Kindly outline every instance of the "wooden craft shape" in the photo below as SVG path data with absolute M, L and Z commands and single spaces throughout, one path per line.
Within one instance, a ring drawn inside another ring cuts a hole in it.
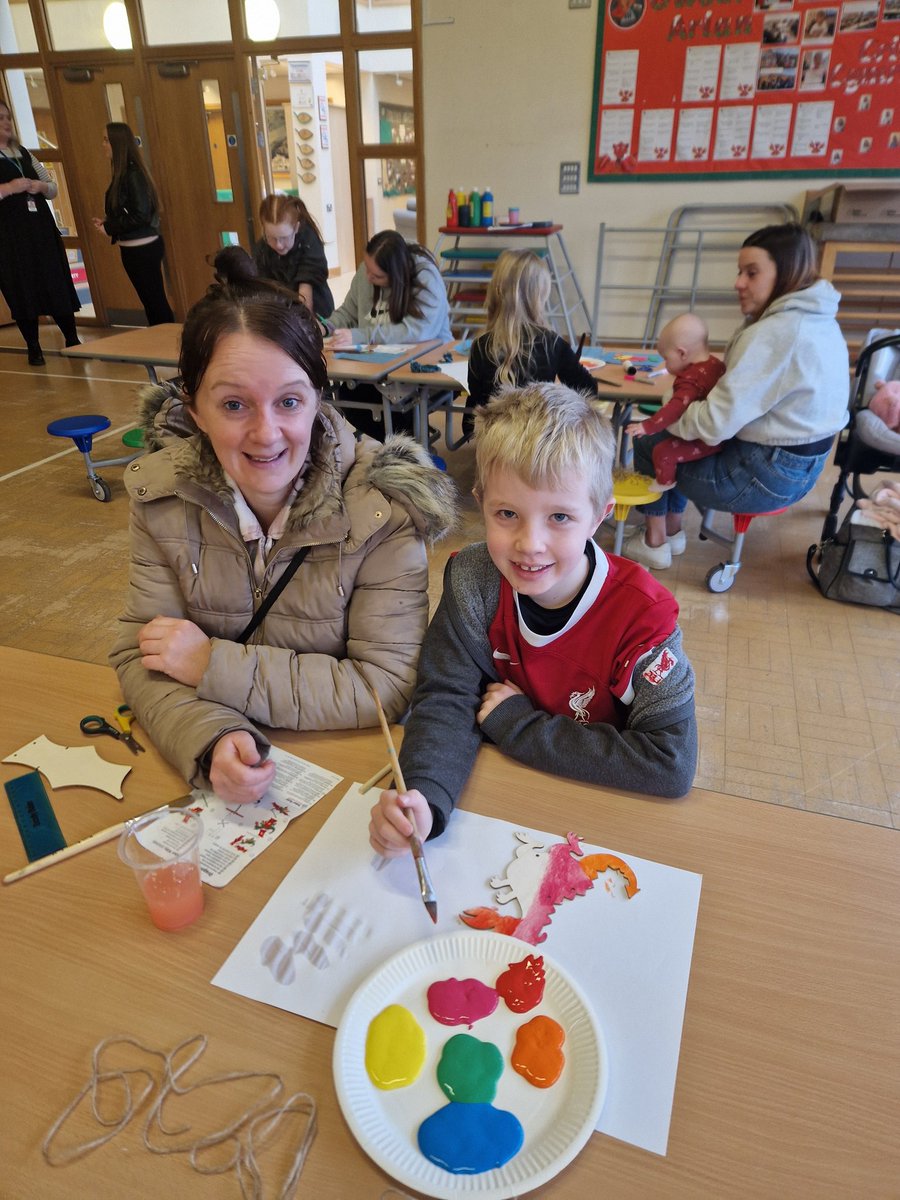
M 118 799 L 123 799 L 122 783 L 132 767 L 118 765 L 102 758 L 94 746 L 70 747 L 57 745 L 42 735 L 3 759 L 4 762 L 22 764 L 38 770 L 43 774 L 53 789 L 70 786 L 81 786 L 103 791 Z

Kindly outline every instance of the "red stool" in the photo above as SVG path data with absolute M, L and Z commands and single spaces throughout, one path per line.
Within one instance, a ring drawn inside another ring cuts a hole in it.
M 741 553 L 745 535 L 752 521 L 757 517 L 774 515 L 786 511 L 786 507 L 756 514 L 741 513 L 732 513 L 733 529 L 733 537 L 728 537 L 712 529 L 712 521 L 716 510 L 708 509 L 704 511 L 699 536 L 701 540 L 711 539 L 731 549 L 730 560 L 711 569 L 706 576 L 706 583 L 709 590 L 715 593 L 721 593 L 730 589 L 741 566 Z

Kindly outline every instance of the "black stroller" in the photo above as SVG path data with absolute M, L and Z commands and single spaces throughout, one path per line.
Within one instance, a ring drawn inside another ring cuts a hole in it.
M 860 477 L 884 471 L 900 471 L 900 434 L 890 431 L 868 408 L 877 381 L 900 380 L 900 330 L 875 329 L 871 331 L 858 357 L 851 387 L 848 424 L 839 436 L 835 451 L 835 463 L 841 470 L 833 490 L 821 537 L 823 542 L 833 537 L 837 530 L 840 509 L 846 494 L 855 502 L 867 495 L 860 482 Z

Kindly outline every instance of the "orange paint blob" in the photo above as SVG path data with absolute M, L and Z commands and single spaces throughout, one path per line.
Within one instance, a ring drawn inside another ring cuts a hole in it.
M 547 1016 L 537 1016 L 518 1029 L 511 1060 L 513 1069 L 535 1087 L 544 1088 L 552 1086 L 559 1078 L 566 1062 L 562 1049 L 565 1039 L 564 1030 L 557 1022 Z

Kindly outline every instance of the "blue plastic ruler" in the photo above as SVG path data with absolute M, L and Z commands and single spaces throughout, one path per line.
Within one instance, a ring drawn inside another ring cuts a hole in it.
M 36 770 L 5 783 L 4 785 L 29 862 L 63 848 L 66 844 L 42 780 Z

